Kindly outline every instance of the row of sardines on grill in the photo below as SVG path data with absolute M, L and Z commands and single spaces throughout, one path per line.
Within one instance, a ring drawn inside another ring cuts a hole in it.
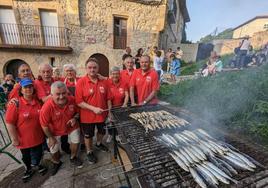
M 166 111 L 162 110 L 157 110 L 159 111 L 152 111 L 137 113 L 133 113 L 129 114 L 129 117 L 136 120 L 144 127 L 146 131 L 153 131 L 159 129 L 164 129 L 181 128 L 186 126 L 189 125 L 189 122 L 170 113 Z
M 172 134 L 162 134 L 161 136 L 155 137 L 156 140 L 167 146 L 170 150 L 169 154 L 184 171 L 190 172 L 195 181 L 203 188 L 210 187 L 218 187 L 220 183 L 227 184 L 233 183 L 237 184 L 238 183 L 233 177 L 242 171 L 254 171 L 257 166 L 264 168 L 264 166 L 249 156 L 241 152 L 237 149 L 231 145 L 217 140 L 201 129 L 197 129 L 192 131 L 186 130 Z

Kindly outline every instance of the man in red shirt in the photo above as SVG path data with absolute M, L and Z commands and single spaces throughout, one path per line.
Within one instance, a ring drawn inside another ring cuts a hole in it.
M 124 61 L 124 64 L 126 68 L 126 69 L 121 71 L 120 74 L 121 78 L 125 83 L 129 83 L 131 79 L 132 75 L 134 71 L 134 62 L 132 56 L 128 55 L 128 57 L 127 55 Z
M 27 64 L 23 64 L 19 66 L 18 71 L 18 75 L 19 79 L 29 78 L 33 80 L 34 80 L 34 79 L 30 66 Z M 19 97 L 19 91 L 21 87 L 22 86 L 18 83 L 17 83 L 9 94 L 8 99 L 9 100 L 14 99 L 18 99 Z M 41 100 L 43 103 L 45 100 L 45 92 L 42 88 L 38 88 L 36 87 L 35 80 L 33 85 L 36 91 L 36 95 L 37 99 Z
M 98 68 L 99 70 L 97 59 L 93 58 L 89 58 L 85 63 L 87 75 L 79 79 L 78 83 L 77 81 L 75 96 L 77 105 L 81 108 L 80 111 L 80 115 L 81 127 L 84 135 L 84 139 L 87 151 L 87 156 L 90 163 L 96 163 L 97 159 L 93 153 L 93 141 L 95 126 L 98 130 L 97 139 L 97 144 L 94 146 L 99 150 L 107 152 L 108 148 L 102 144 L 102 140 L 103 136 L 106 132 L 104 128 L 105 124 L 105 120 L 108 114 L 108 105 L 111 109 L 111 95 L 110 90 L 107 83 L 107 80 L 100 80 L 98 77 Z
M 38 79 L 34 81 L 36 89 L 37 90 L 42 91 L 40 94 L 43 102 L 47 101 L 50 97 L 51 99 L 51 86 L 54 81 L 53 76 L 53 69 L 51 65 L 46 63 L 43 63 L 39 65 L 39 75 Z M 70 154 L 70 146 L 68 142 L 68 137 L 67 135 L 63 135 L 62 137 L 61 135 L 61 148 L 65 153 Z
M 130 81 L 130 93 L 131 105 L 133 106 L 137 105 L 135 100 L 134 97 L 134 91 L 136 88 L 137 94 L 138 101 L 137 99 L 138 106 L 139 105 L 144 105 L 148 103 L 151 104 L 156 104 L 158 101 L 156 97 L 157 91 L 158 91 L 160 86 L 159 84 L 157 72 L 153 69 L 150 68 L 150 57 L 147 55 L 143 55 L 140 60 L 140 62 L 141 68 L 134 71 Z
M 41 97 L 43 101 L 44 102 L 50 98 L 50 89 L 51 85 L 54 81 L 53 77 L 52 79 L 53 74 L 53 70 L 52 66 L 46 63 L 42 63 L 39 67 L 39 76 L 37 80 L 35 80 L 35 85 L 37 90 L 41 90 L 45 91 L 43 92 Z
M 70 159 L 70 163 L 80 168 L 82 167 L 82 163 L 77 156 L 77 152 L 80 140 L 80 132 L 78 124 L 78 120 L 79 116 L 74 97 L 68 95 L 68 91 L 66 85 L 60 81 L 56 81 L 51 86 L 51 92 L 52 98 L 49 99 L 43 106 L 40 113 L 40 122 L 44 132 L 48 138 L 48 144 L 50 151 L 52 155 L 52 159 L 54 164 L 53 168 L 52 175 L 55 175 L 62 164 L 60 160 L 60 151 L 59 153 L 60 137 L 63 135 L 68 135 L 68 139 L 70 143 L 71 155 Z

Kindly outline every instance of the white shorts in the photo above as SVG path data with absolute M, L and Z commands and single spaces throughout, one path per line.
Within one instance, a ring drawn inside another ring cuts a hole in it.
M 79 128 L 72 131 L 72 132 L 68 134 L 68 142 L 71 144 L 76 144 L 80 143 L 80 130 Z M 53 146 L 55 147 L 50 147 L 49 150 L 50 148 L 50 153 L 53 154 L 59 151 L 60 149 L 61 141 L 60 137 L 61 139 L 61 136 L 55 136 L 55 138 L 57 141 L 57 143 Z M 47 142 L 48 144 L 48 140 L 47 138 Z

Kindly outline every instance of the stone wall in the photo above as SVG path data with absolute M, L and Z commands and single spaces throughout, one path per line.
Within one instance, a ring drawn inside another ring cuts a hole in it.
M 174 51 L 176 51 L 177 47 L 180 47 L 182 50 L 183 51 L 183 55 L 182 59 L 187 62 L 195 62 L 196 60 L 198 49 L 199 44 L 198 43 L 188 44 L 174 43 L 172 43 L 168 45 L 168 48 L 170 48 Z
M 199 44 L 197 43 L 193 43 L 195 44 L 181 44 L 179 45 L 183 51 L 183 60 L 187 62 L 195 62 L 196 60 L 198 49 Z
M 249 35 L 251 38 L 254 34 L 254 33 L 263 31 L 268 30 L 264 28 L 265 23 L 266 24 L 268 24 L 268 18 L 258 18 L 246 24 L 241 26 L 234 30 L 233 34 L 233 38 L 241 38 L 247 36 L 245 35 Z
M 55 57 L 55 65 L 61 66 L 67 63 L 73 63 L 77 65 L 79 75 L 84 74 L 84 61 L 94 54 L 99 53 L 104 55 L 108 58 L 110 66 L 123 64 L 121 58 L 124 52 L 124 49 L 113 49 L 113 22 L 114 16 L 127 18 L 127 46 L 132 47 L 132 55 L 135 55 L 138 48 L 146 48 L 150 46 L 158 46 L 160 38 L 160 34 L 169 30 L 166 23 L 167 6 L 165 0 L 152 5 L 150 5 L 123 0 L 73 0 L 51 0 L 41 1 L 1 0 L 0 5 L 5 5 L 12 6 L 14 10 L 17 23 L 33 25 L 41 25 L 39 13 L 40 9 L 53 10 L 57 11 L 59 27 L 67 27 L 70 41 L 69 45 L 74 51 L 69 54 L 48 53 L 38 52 L 20 52 L 18 53 L 5 51 L 0 53 L 0 68 L 4 68 L 9 60 L 16 59 L 21 59 L 33 67 L 34 73 L 37 73 L 36 67 L 43 62 L 49 62 L 49 57 Z M 181 32 L 181 28 L 183 24 L 183 18 L 178 8 L 179 21 L 175 26 L 176 36 L 180 42 Z

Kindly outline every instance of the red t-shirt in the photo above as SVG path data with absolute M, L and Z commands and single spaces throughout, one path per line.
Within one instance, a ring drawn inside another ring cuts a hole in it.
M 91 81 L 87 75 L 81 78 L 80 78 L 78 82 L 77 82 L 75 94 L 76 103 L 78 104 L 82 102 L 85 102 L 95 107 L 98 107 L 104 110 L 108 108 L 107 103 L 107 101 L 112 99 L 111 93 L 109 88 L 108 85 L 107 80 L 99 80 L 95 83 Z M 102 114 L 96 114 L 92 111 L 85 109 L 80 108 L 80 117 L 81 123 L 100 123 L 104 122 L 107 116 L 107 112 L 103 112 Z
M 75 87 L 77 83 L 77 82 L 79 79 L 77 76 L 74 81 L 75 82 L 71 82 L 66 78 L 61 78 L 61 81 L 65 83 L 67 87 Z
M 133 69 L 133 72 L 131 72 L 127 70 L 122 70 L 120 73 L 121 80 L 129 85 L 130 81 L 134 71 Z
M 74 116 L 78 111 L 78 109 L 75 103 L 75 100 L 73 96 L 68 96 L 68 101 L 66 105 L 62 108 L 55 103 L 51 97 L 47 102 L 46 100 L 45 104 L 42 107 L 40 114 L 40 120 L 41 126 L 46 127 L 46 125 L 54 136 L 59 136 L 66 135 L 70 133 L 74 130 L 78 128 L 78 123 L 73 127 L 66 125 L 68 121 L 74 117 Z
M 35 92 L 35 97 L 38 97 L 36 98 L 40 100 L 44 97 L 47 96 L 45 91 L 44 88 L 40 87 L 40 85 L 36 84 L 36 80 L 33 81 L 34 88 L 36 93 Z M 19 83 L 17 83 L 9 94 L 8 96 L 8 100 L 12 99 L 13 98 L 17 98 L 18 100 L 19 96 L 19 91 L 21 87 Z
M 133 73 L 132 77 L 130 81 L 130 87 L 132 87 L 136 88 L 138 99 L 138 103 L 142 103 L 150 94 L 152 91 L 156 91 L 159 90 L 160 84 L 159 86 L 158 76 L 157 72 L 153 69 L 151 69 L 148 71 L 143 75 L 141 69 L 136 69 Z M 148 103 L 152 104 L 156 104 L 158 101 L 156 97 L 155 97 Z
M 125 96 L 125 92 L 128 91 L 128 88 L 127 84 L 120 79 L 119 82 L 120 83 L 114 84 L 111 79 L 109 79 L 108 82 L 109 86 L 112 96 L 112 105 L 115 106 L 122 106 L 124 102 Z
M 42 96 L 41 97 L 41 98 L 45 97 L 49 95 L 50 95 L 51 91 L 51 86 L 54 81 L 53 79 L 51 82 L 46 82 L 41 79 L 39 80 L 40 79 L 34 81 L 36 89 L 39 90 L 43 90 L 43 92 L 39 95 L 44 95 Z
M 18 105 L 12 103 L 7 107 L 6 116 L 6 122 L 15 126 L 17 131 L 18 136 L 19 144 L 17 148 L 21 149 L 34 147 L 44 142 L 45 137 L 42 129 L 39 122 L 39 115 L 41 107 L 41 104 L 35 99 L 34 99 L 30 102 L 26 101 L 23 97 L 19 97 L 18 100 Z

